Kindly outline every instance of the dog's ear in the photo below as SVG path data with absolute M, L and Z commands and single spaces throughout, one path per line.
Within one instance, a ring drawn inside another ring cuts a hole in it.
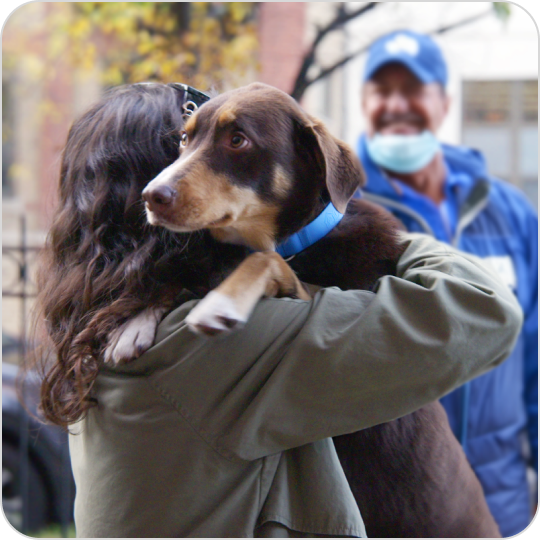
M 307 153 L 317 164 L 325 178 L 326 185 L 332 202 L 339 212 L 344 213 L 349 201 L 357 189 L 365 184 L 365 174 L 359 160 L 349 146 L 333 136 L 321 122 L 314 118 L 307 115 L 296 119 L 297 126 L 301 131 L 302 147 L 303 153 Z

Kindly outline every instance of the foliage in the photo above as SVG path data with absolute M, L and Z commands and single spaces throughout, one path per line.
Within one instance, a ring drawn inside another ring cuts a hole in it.
M 45 76 L 60 62 L 80 72 L 100 72 L 104 86 L 152 80 L 164 82 L 181 81 L 203 89 L 214 86 L 221 90 L 241 84 L 256 67 L 257 40 L 254 16 L 255 2 L 78 2 L 74 3 L 52 2 L 46 4 L 42 25 L 27 25 L 28 18 L 19 17 L 6 29 L 11 31 L 8 52 L 21 54 Z M 19 9 L 27 12 L 37 9 L 34 4 L 26 4 Z M 42 46 L 34 46 L 38 40 Z
M 497 17 L 503 21 L 507 21 L 511 14 L 511 4 L 507 2 L 493 2 L 493 8 L 495 13 Z
M 31 534 L 31 538 L 76 538 L 76 534 L 75 527 L 72 522 L 66 529 L 62 529 L 61 525 L 51 525 L 45 528 Z

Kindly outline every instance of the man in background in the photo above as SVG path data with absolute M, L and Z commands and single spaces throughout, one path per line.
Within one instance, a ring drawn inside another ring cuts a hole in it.
M 517 346 L 504 364 L 447 395 L 441 401 L 447 411 L 450 423 L 482 485 L 489 505 L 504 538 L 521 532 L 531 521 L 531 502 L 527 479 L 527 466 L 538 469 L 538 224 L 537 215 L 521 193 L 508 183 L 490 177 L 482 155 L 474 150 L 440 143 L 436 136 L 449 109 L 449 99 L 446 94 L 447 68 L 441 50 L 430 37 L 409 31 L 397 31 L 380 38 L 370 47 L 363 77 L 362 108 L 367 128 L 359 142 L 358 153 L 367 175 L 366 198 L 384 206 L 393 212 L 410 231 L 425 232 L 462 250 L 479 256 L 495 269 L 517 296 L 525 315 L 525 323 Z

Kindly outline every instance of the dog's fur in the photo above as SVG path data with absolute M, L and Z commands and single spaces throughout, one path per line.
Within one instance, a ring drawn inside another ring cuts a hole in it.
M 289 96 L 266 85 L 256 84 L 212 98 L 186 123 L 180 158 L 156 177 L 143 191 L 150 223 L 178 232 L 206 229 L 220 242 L 239 244 L 261 252 L 251 256 L 192 312 L 188 321 L 194 330 L 211 334 L 224 331 L 245 321 L 257 300 L 264 295 L 290 295 L 308 298 L 308 293 L 300 281 L 345 289 L 370 289 L 380 276 L 393 273 L 402 249 L 396 223 L 385 212 L 361 200 L 348 201 L 364 179 L 361 168 L 350 148 L 330 135 L 323 125 L 303 112 Z M 437 401 L 406 417 L 353 434 L 335 437 L 336 449 L 366 524 L 369 537 L 497 537 L 500 533 L 487 507 L 482 490 L 448 424 L 444 411 Z M 330 200 L 346 216 L 330 234 L 292 259 L 289 266 L 273 251 L 276 245 L 317 217 Z M 128 335 L 140 322 L 129 322 L 110 341 L 107 360 L 124 361 L 137 346 Z M 152 309 L 142 317 L 153 329 Z M 233 267 L 240 262 L 232 257 L 228 262 Z

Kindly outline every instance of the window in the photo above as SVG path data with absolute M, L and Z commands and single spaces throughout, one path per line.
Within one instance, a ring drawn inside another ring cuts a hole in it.
M 463 127 L 462 140 L 465 145 L 480 150 L 485 156 L 490 173 L 516 185 L 523 190 L 533 205 L 538 208 L 538 81 L 467 81 L 463 83 Z

